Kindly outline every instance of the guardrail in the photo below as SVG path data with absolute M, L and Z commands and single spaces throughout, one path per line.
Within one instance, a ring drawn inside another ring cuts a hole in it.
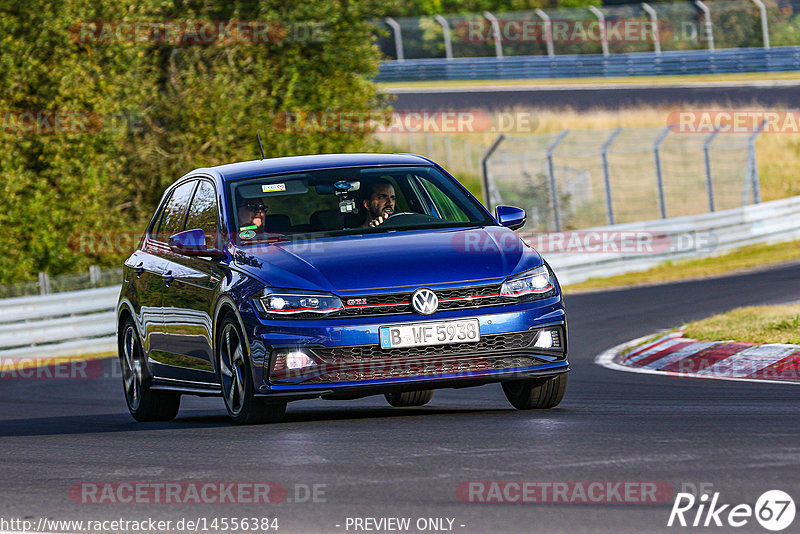
M 615 244 L 618 249 L 627 248 L 628 252 L 620 250 L 606 253 L 593 250 L 569 252 L 572 232 L 546 234 L 547 242 L 563 244 L 565 253 L 542 251 L 543 255 L 553 268 L 563 285 L 572 284 L 594 278 L 610 276 L 649 269 L 666 261 L 677 261 L 718 255 L 749 245 L 781 242 L 800 238 L 800 196 L 757 204 L 734 209 L 698 215 L 606 226 L 580 230 L 578 237 L 573 239 L 573 247 L 602 246 L 603 242 Z M 521 236 L 535 247 L 541 235 L 521 231 Z M 627 247 L 618 246 L 627 240 Z
M 35 296 L 0 299 L 0 359 L 36 358 L 77 355 L 112 351 L 116 348 L 114 311 L 120 290 L 118 286 L 60 293 L 42 296 Z
M 625 240 L 646 240 L 645 250 L 606 252 L 593 251 L 558 253 L 541 251 L 564 284 L 577 283 L 593 277 L 601 277 L 647 269 L 668 260 L 680 260 L 719 254 L 747 245 L 800 239 L 800 196 L 699 215 L 607 226 L 579 230 L 580 236 L 615 236 L 608 242 L 619 243 Z M 0 300 L 0 364 L 8 360 L 88 354 L 114 351 L 116 347 L 114 310 L 119 286 L 57 294 Z M 541 234 L 522 231 L 520 235 L 534 245 L 544 235 L 551 243 L 556 239 L 569 249 L 571 233 Z
M 800 46 L 784 46 L 783 47 L 679 51 L 625 53 L 606 56 L 602 54 L 580 54 L 556 56 L 527 56 L 411 59 L 382 62 L 376 82 L 445 80 L 547 78 L 660 75 L 709 74 L 747 72 L 771 72 L 800 70 Z

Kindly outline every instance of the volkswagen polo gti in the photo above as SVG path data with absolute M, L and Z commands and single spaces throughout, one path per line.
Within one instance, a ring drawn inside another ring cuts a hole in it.
M 392 406 L 420 406 L 430 401 L 435 389 L 476 386 L 499 381 L 510 403 L 518 409 L 551 408 L 562 400 L 567 382 L 567 325 L 559 283 L 547 263 L 513 231 L 526 223 L 523 209 L 499 205 L 493 217 L 460 183 L 434 162 L 416 155 L 348 154 L 275 158 L 196 169 L 176 181 L 165 192 L 139 246 L 124 264 L 124 280 L 117 309 L 119 350 L 125 399 L 136 420 L 166 420 L 176 417 L 182 395 L 222 396 L 229 415 L 238 423 L 275 421 L 283 417 L 288 401 L 313 398 L 350 399 L 382 393 Z

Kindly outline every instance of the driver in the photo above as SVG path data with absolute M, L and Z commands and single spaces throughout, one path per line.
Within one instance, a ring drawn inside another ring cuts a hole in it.
M 395 207 L 396 197 L 393 185 L 387 179 L 380 179 L 372 183 L 369 189 L 369 195 L 363 199 L 362 204 L 366 211 L 366 218 L 363 227 L 374 227 L 379 225 L 391 216 L 395 211 Z

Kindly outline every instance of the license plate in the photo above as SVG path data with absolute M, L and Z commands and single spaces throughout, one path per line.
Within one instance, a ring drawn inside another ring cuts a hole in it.
M 479 319 L 468 319 L 455 321 L 433 322 L 379 327 L 380 346 L 384 349 L 418 346 L 438 345 L 467 342 L 476 342 L 480 340 Z

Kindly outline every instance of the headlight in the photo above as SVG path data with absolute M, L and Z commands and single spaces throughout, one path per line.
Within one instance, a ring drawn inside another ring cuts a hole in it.
M 260 315 L 275 316 L 309 313 L 324 315 L 336 312 L 344 309 L 341 300 L 334 294 L 284 289 L 265 289 L 261 294 L 254 296 L 253 300 Z
M 507 279 L 503 284 L 501 290 L 501 295 L 503 296 L 516 298 L 526 296 L 533 299 L 543 298 L 551 296 L 555 293 L 555 284 L 548 268 L 544 264 L 542 266 Z

